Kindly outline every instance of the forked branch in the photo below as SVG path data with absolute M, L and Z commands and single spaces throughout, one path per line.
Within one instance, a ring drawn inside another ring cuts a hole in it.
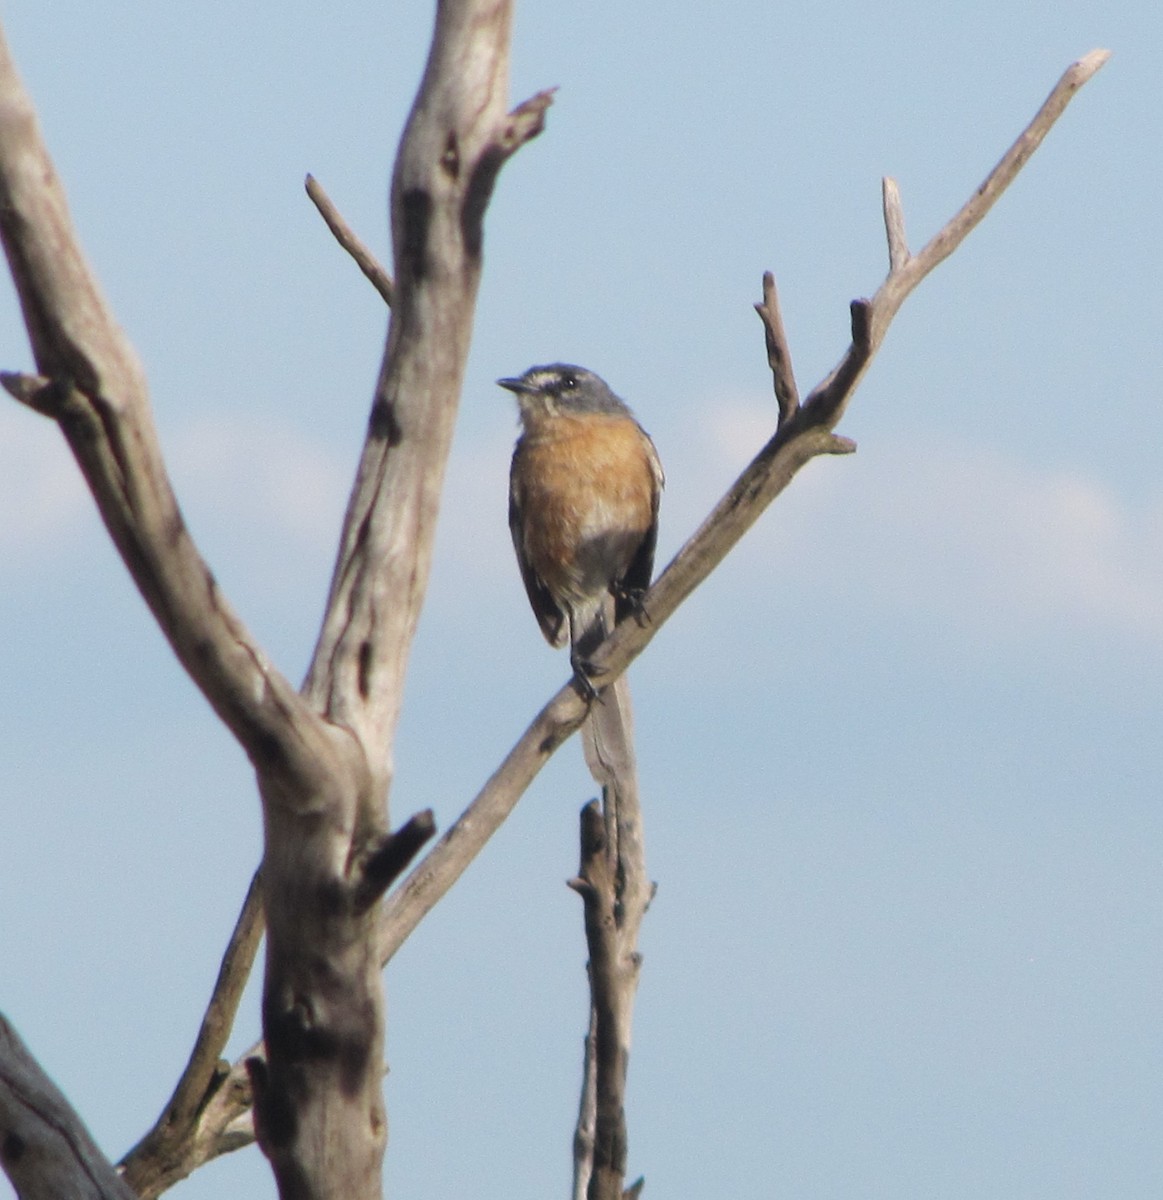
M 908 254 L 898 193 L 891 181 L 885 186 L 884 205 L 891 273 L 872 300 L 853 301 L 850 312 L 852 343 L 838 365 L 786 419 L 651 588 L 643 602 L 644 620 L 622 622 L 592 657 L 606 680 L 617 678 L 642 651 L 673 612 L 730 551 L 805 463 L 821 454 L 849 454 L 855 445 L 832 431 L 901 303 L 923 278 L 961 243 L 1015 177 L 1080 87 L 1104 65 L 1110 53 L 1097 49 L 1068 68 L 1034 119 L 962 209 L 915 257 Z M 589 709 L 571 682 L 566 684 L 547 702 L 471 803 L 386 901 L 379 939 L 379 959 L 387 962 L 490 839 L 556 748 L 580 727 Z M 246 1085 L 242 1058 L 233 1065 L 229 1081 L 236 1088 Z
M 3 379 L 15 397 L 59 423 L 122 557 L 178 657 L 255 764 L 264 811 L 263 895 L 268 938 L 262 1024 L 269 1058 L 254 1069 L 256 1130 L 284 1197 L 379 1197 L 386 1129 L 382 1092 L 383 1030 L 382 982 L 376 937 L 379 896 L 432 828 L 422 817 L 391 838 L 386 807 L 393 742 L 409 648 L 425 593 L 442 480 L 460 393 L 480 273 L 484 212 L 501 165 L 544 123 L 548 92 L 506 112 L 511 0 L 439 0 L 430 58 L 398 153 L 392 187 L 392 234 L 398 273 L 389 334 L 319 639 L 301 694 L 275 670 L 226 602 L 183 522 L 154 432 L 144 375 L 84 259 L 30 101 L 0 40 L 0 232 L 26 320 L 37 372 Z M 216 1088 L 216 1059 L 200 1050 L 179 1108 L 186 1117 L 213 1109 L 222 1123 L 201 1122 L 206 1148 L 217 1149 L 238 1136 L 236 1097 L 247 1097 L 246 1082 L 231 1071 Z
M 838 365 L 786 419 L 651 588 L 643 603 L 643 621 L 623 621 L 592 657 L 602 683 L 619 676 L 643 650 L 678 607 L 715 568 L 805 464 L 820 454 L 850 454 L 855 444 L 832 432 L 902 302 L 924 277 L 957 248 L 1019 172 L 1074 95 L 1108 61 L 1109 51 L 1095 50 L 1067 69 L 1036 116 L 969 200 L 917 256 L 907 257 L 895 187 L 886 188 L 886 223 L 890 245 L 890 274 L 872 300 L 853 301 L 850 316 L 853 341 Z M 387 903 L 380 952 L 386 961 L 486 844 L 555 748 L 579 727 L 586 714 L 586 703 L 568 683 L 548 702 L 465 811 L 421 861 Z M 774 370 L 790 378 L 790 358 L 776 352 Z

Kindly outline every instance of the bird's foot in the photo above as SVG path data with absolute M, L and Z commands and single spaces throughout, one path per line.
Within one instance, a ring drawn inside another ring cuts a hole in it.
M 593 676 L 599 672 L 591 660 L 576 653 L 572 653 L 570 660 L 574 673 L 574 683 L 582 698 L 589 703 L 597 701 L 599 697 L 599 688 L 593 683 Z
M 649 589 L 618 584 L 614 588 L 614 596 L 617 601 L 626 605 L 634 618 L 640 626 L 646 626 L 652 624 L 651 619 L 643 604 Z

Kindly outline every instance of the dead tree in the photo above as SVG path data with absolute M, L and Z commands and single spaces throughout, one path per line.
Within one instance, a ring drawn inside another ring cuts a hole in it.
M 83 257 L 32 107 L 0 39 L 0 231 L 32 345 L 36 372 L 4 374 L 2 383 L 18 401 L 59 424 L 122 558 L 179 660 L 245 750 L 256 772 L 264 819 L 263 865 L 230 944 L 189 1064 L 158 1123 L 126 1158 L 120 1183 L 14 1037 L 0 1037 L 0 1159 L 23 1196 L 61 1194 L 80 1178 L 93 1184 L 75 1194 L 154 1196 L 210 1158 L 258 1138 L 284 1197 L 379 1197 L 384 1146 L 382 966 L 475 857 L 553 751 L 585 721 L 592 700 L 571 683 L 550 699 L 466 810 L 382 906 L 379 901 L 433 831 L 431 814 L 418 814 L 393 834 L 388 817 L 393 742 L 409 649 L 425 591 L 444 468 L 457 410 L 480 272 L 484 216 L 497 175 L 509 156 L 542 130 L 550 93 L 506 109 L 511 0 L 440 0 L 429 60 L 396 160 L 390 196 L 395 279 L 376 267 L 333 211 L 324 215 L 392 307 L 389 332 L 319 639 L 305 682 L 298 690 L 275 669 L 226 601 L 185 526 L 154 433 L 144 373 Z M 804 464 L 819 454 L 849 454 L 855 446 L 833 431 L 899 306 L 922 279 L 960 244 L 1018 172 L 1073 95 L 1108 57 L 1097 50 L 1068 69 L 1035 119 L 958 214 L 915 256 L 908 250 L 896 187 L 886 180 L 883 201 L 891 270 L 875 297 L 851 304 L 852 343 L 833 372 L 800 403 L 771 275 L 759 305 L 779 410 L 772 438 L 646 595 L 639 620 L 624 621 L 592 657 L 600 683 L 614 699 L 622 673 L 686 596 L 703 580 Z M 593 995 L 594 1136 L 577 1170 L 593 1200 L 621 1195 L 625 1165 L 623 1087 L 637 963 L 634 936 L 650 893 L 642 864 L 627 889 L 627 856 L 643 862 L 636 800 L 608 800 L 632 781 L 632 746 L 627 735 L 628 759 L 602 782 L 608 798 L 605 819 L 587 809 L 578 886 L 587 906 Z M 261 929 L 260 900 L 268 938 L 262 1042 L 232 1065 L 219 1060 Z

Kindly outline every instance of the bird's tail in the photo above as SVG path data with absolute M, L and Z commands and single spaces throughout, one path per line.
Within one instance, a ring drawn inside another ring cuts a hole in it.
M 596 783 L 605 788 L 634 777 L 636 769 L 633 744 L 633 720 L 628 683 L 624 674 L 599 692 L 581 729 L 582 744 L 587 764 Z M 614 624 L 614 597 L 608 596 L 590 620 L 581 625 L 578 636 L 573 640 L 573 659 L 582 663 L 597 650 Z

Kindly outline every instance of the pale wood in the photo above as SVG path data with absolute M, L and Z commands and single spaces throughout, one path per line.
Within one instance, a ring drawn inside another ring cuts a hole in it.
M 617 903 L 617 857 L 609 839 L 609 827 L 598 801 L 592 801 L 581 812 L 581 863 L 578 875 L 570 884 L 582 896 L 589 961 L 592 1016 L 588 1051 L 593 1060 L 593 1113 L 592 1162 L 575 1166 L 575 1171 L 588 1177 L 585 1200 L 620 1200 L 627 1159 L 627 1131 L 623 1099 L 630 1052 L 624 1038 L 628 1030 L 624 1006 L 631 1001 L 637 984 L 637 960 L 624 958 L 619 938 Z
M 628 1156 L 628 1125 L 624 1109 L 634 1007 L 641 967 L 637 936 L 654 891 L 646 869 L 644 832 L 633 732 L 633 717 L 628 678 L 624 674 L 599 692 L 581 729 L 587 766 L 602 791 L 601 801 L 583 809 L 581 824 L 581 868 L 571 884 L 583 898 L 589 965 L 590 1010 L 578 1120 L 574 1132 L 574 1194 L 592 1200 L 620 1200 Z M 607 601 L 607 621 L 613 625 L 614 603 Z
M 318 645 L 301 694 L 275 670 L 226 602 L 185 527 L 157 445 L 143 372 L 85 263 L 31 104 L 0 40 L 0 230 L 32 343 L 37 374 L 4 377 L 11 394 L 60 425 L 124 561 L 181 662 L 246 751 L 256 769 L 264 816 L 263 902 L 268 936 L 263 1006 L 265 1057 L 248 1061 L 246 1078 L 231 1069 L 204 1105 L 219 1122 L 207 1125 L 198 1115 L 206 1093 L 185 1098 L 177 1146 L 194 1139 L 207 1156 L 244 1136 L 237 1100 L 253 1097 L 256 1137 L 271 1162 L 283 1198 L 379 1197 L 386 1124 L 383 1101 L 383 997 L 377 933 L 379 898 L 432 827 L 424 818 L 391 835 L 387 811 L 391 753 L 408 653 L 427 581 L 442 478 L 460 391 L 480 271 L 483 216 L 502 163 L 542 127 L 548 92 L 506 113 L 510 0 L 440 0 L 429 62 L 398 154 L 392 189 L 392 230 L 398 275 L 386 349 Z M 190 1168 L 196 1155 L 184 1154 L 168 1171 Z
M 392 222 L 397 274 L 388 342 L 321 633 L 302 695 L 271 665 L 226 601 L 186 529 L 160 455 L 141 368 L 83 258 L 32 108 L 0 36 L 0 231 L 32 343 L 37 374 L 7 375 L 2 382 L 17 399 L 57 421 L 85 475 L 109 532 L 177 656 L 250 757 L 260 780 L 265 826 L 265 901 L 271 936 L 263 1014 L 269 1060 L 251 1060 L 260 1134 L 284 1197 L 378 1197 L 385 1127 L 382 1103 L 382 1000 L 379 967 L 447 890 L 507 815 L 544 762 L 586 717 L 586 700 L 569 684 L 550 700 L 468 809 L 411 874 L 378 921 L 375 902 L 388 876 L 378 866 L 394 859 L 386 809 L 392 746 L 409 646 L 427 579 L 440 486 L 462 377 L 479 271 L 483 212 L 502 162 L 542 127 L 548 92 L 504 113 L 510 4 L 478 0 L 441 0 L 431 56 L 392 177 Z M 852 304 L 852 344 L 835 369 L 787 419 L 645 597 L 643 623 L 624 622 L 592 656 L 602 685 L 614 681 L 808 460 L 854 449 L 833 431 L 901 303 L 922 279 L 960 244 L 1022 167 L 1074 94 L 1107 60 L 1097 50 L 1069 68 L 1035 119 L 959 213 L 916 256 L 908 256 L 898 207 L 885 190 L 891 273 L 872 300 Z M 209 1144 L 226 1149 L 246 1139 L 247 1079 L 237 1062 L 203 1111 Z
M 762 449 L 652 587 L 645 600 L 643 622 L 624 621 L 592 656 L 606 679 L 618 676 L 652 639 L 655 632 L 736 543 L 806 462 L 821 454 L 848 454 L 855 446 L 832 432 L 827 417 L 836 416 L 834 404 L 853 389 L 872 350 L 868 301 L 856 301 L 852 307 L 853 344 L 839 365 L 812 393 L 814 425 L 800 406 Z M 589 708 L 571 680 L 544 705 L 477 795 L 386 901 L 379 936 L 379 956 L 385 964 L 469 865 L 512 811 L 520 797 L 558 747 L 582 725 Z M 1032 129 L 1040 140 L 1074 94 L 1108 59 L 1108 51 L 1094 51 L 1069 68 L 1015 146 L 1026 146 Z M 1012 148 L 990 177 L 989 204 L 1017 174 L 1028 155 L 1018 161 Z M 229 1079 L 231 1088 L 245 1087 L 245 1059 L 263 1051 L 260 1042 L 233 1064 Z M 957 222 L 959 243 L 972 228 L 961 219 L 965 209 L 945 229 Z M 980 188 L 966 205 L 972 217 Z
M 386 305 L 391 306 L 394 292 L 394 285 L 389 275 L 369 249 L 350 227 L 321 185 L 312 175 L 308 174 L 305 181 L 305 190 L 339 244 L 346 250 L 378 292 Z
M 596 1125 L 597 1093 L 596 1032 L 596 1011 L 591 1002 L 589 1025 L 583 1043 L 582 1087 L 580 1091 L 578 1115 L 573 1138 L 573 1178 L 571 1194 L 573 1200 L 587 1200 L 588 1187 L 593 1171 Z
M 768 362 L 773 378 L 773 386 L 777 401 L 780 422 L 790 419 L 799 406 L 800 400 L 792 364 L 790 348 L 784 326 L 773 272 L 766 272 L 762 279 L 763 300 L 755 304 L 755 309 L 764 324 Z

